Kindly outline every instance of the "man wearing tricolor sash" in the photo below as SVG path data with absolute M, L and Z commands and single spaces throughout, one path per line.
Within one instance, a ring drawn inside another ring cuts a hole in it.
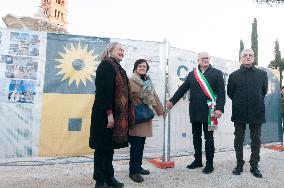
M 210 64 L 210 55 L 206 52 L 200 52 L 197 59 L 198 63 L 198 67 L 189 73 L 185 81 L 178 89 L 175 93 L 173 97 L 167 102 L 167 108 L 170 109 L 180 100 L 189 89 L 190 91 L 190 98 L 189 109 L 190 121 L 192 125 L 193 142 L 195 153 L 194 155 L 195 159 L 187 168 L 192 169 L 198 168 L 203 166 L 202 161 L 202 129 L 203 129 L 205 141 L 206 165 L 202 173 L 208 174 L 214 171 L 213 162 L 214 154 L 215 150 L 213 133 L 217 128 L 218 123 L 217 119 L 221 117 L 224 111 L 225 99 L 225 93 L 223 75 L 221 71 L 212 67 Z

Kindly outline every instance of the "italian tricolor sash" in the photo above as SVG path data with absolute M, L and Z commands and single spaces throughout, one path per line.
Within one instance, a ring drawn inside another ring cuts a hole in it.
M 202 89 L 204 93 L 209 99 L 207 102 L 209 108 L 208 117 L 208 129 L 209 131 L 213 131 L 217 129 L 218 122 L 216 117 L 214 115 L 214 111 L 216 107 L 216 95 L 214 94 L 212 89 L 209 83 L 201 71 L 197 68 L 194 71 L 194 75 L 197 81 Z

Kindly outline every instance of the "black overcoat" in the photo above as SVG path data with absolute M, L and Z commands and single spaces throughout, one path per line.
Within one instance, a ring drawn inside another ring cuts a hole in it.
M 232 122 L 246 124 L 246 123 L 251 124 L 260 124 L 265 122 L 265 108 L 264 99 L 268 89 L 268 80 L 267 73 L 264 71 L 255 67 L 255 66 L 248 68 L 241 66 L 240 68 L 229 75 L 228 83 L 227 88 L 227 94 L 232 101 L 232 116 L 231 118 Z
M 209 109 L 207 104 L 207 100 L 209 99 L 204 93 L 197 81 L 194 75 L 194 71 L 191 71 L 188 75 L 185 81 L 178 89 L 170 100 L 173 104 L 176 104 L 185 93 L 189 90 L 190 90 L 190 99 L 189 108 L 190 122 L 194 123 L 195 122 L 209 123 L 208 122 L 208 113 Z M 211 87 L 217 98 L 216 99 L 216 109 L 221 111 L 224 112 L 225 98 L 225 88 L 224 84 L 223 75 L 221 71 L 212 67 L 210 64 L 209 66 L 205 71 L 203 74 L 209 83 Z
M 127 147 L 128 143 L 125 145 L 117 145 L 114 143 L 112 138 L 113 134 L 113 130 L 106 127 L 108 123 L 106 110 L 112 110 L 114 113 L 114 109 L 116 78 L 116 73 L 114 67 L 107 61 L 103 60 L 98 67 L 96 73 L 95 83 L 96 87 L 96 94 L 94 103 L 92 109 L 91 121 L 90 134 L 89 143 L 89 147 L 93 149 L 107 150 L 125 147 Z M 121 68 L 125 73 L 126 76 L 126 72 Z

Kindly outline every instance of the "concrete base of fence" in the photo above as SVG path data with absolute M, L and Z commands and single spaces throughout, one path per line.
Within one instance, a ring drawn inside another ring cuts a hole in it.
M 175 165 L 176 164 L 172 161 L 167 161 L 163 162 L 161 158 L 156 158 L 158 159 L 149 159 L 148 161 L 158 168 L 164 169 L 169 168 L 173 168 Z
M 284 146 L 282 145 L 266 145 L 263 147 L 267 148 L 279 151 L 284 151 Z

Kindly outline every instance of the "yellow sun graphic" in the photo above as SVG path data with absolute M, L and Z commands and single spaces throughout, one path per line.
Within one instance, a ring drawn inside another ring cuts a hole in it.
M 54 68 L 61 69 L 57 74 L 57 75 L 64 74 L 64 75 L 61 81 L 63 81 L 69 78 L 69 86 L 75 81 L 78 88 L 80 81 L 86 86 L 86 81 L 88 80 L 91 82 L 93 82 L 91 75 L 95 76 L 95 73 L 98 63 L 95 59 L 99 56 L 97 55 L 93 55 L 94 50 L 92 50 L 88 51 L 88 45 L 85 45 L 85 48 L 81 47 L 80 42 L 75 48 L 72 43 L 70 49 L 64 47 L 65 53 L 62 53 L 58 52 L 58 53 L 61 57 L 61 59 L 54 59 L 61 64 L 58 65 Z

